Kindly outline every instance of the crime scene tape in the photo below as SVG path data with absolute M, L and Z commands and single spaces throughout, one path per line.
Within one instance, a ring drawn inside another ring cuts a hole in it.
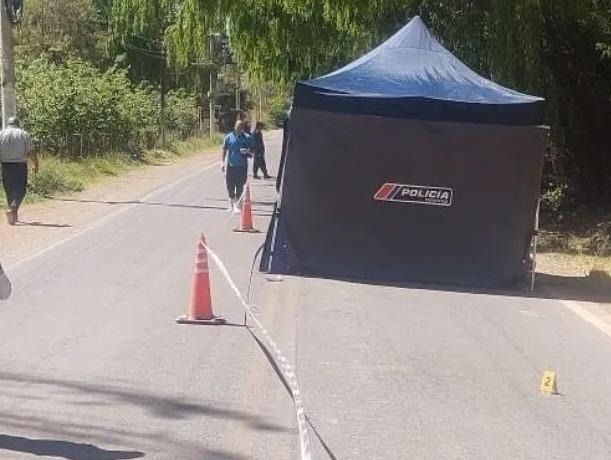
M 245 310 L 247 314 L 260 332 L 263 339 L 270 350 L 289 387 L 294 402 L 300 440 L 300 455 L 301 460 L 311 460 L 310 443 L 308 431 L 306 415 L 300 391 L 295 372 L 293 367 L 265 328 L 255 315 L 251 306 L 247 303 L 231 277 L 226 267 L 218 255 L 206 244 L 203 244 L 209 255 L 223 275 Z

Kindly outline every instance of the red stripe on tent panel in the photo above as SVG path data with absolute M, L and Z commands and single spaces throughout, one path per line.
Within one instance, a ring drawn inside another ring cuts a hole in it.
M 393 193 L 395 189 L 396 185 L 387 183 L 382 186 L 374 196 L 374 200 L 380 201 L 384 201 L 388 200 Z

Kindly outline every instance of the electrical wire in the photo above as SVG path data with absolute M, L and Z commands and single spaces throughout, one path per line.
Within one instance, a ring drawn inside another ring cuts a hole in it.
M 261 255 L 263 250 L 265 246 L 264 242 L 256 251 L 252 260 L 249 279 L 246 299 L 247 303 L 251 304 L 250 300 L 251 300 L 252 287 L 254 274 L 254 270 L 257 259 Z M 247 314 L 245 314 L 244 319 L 244 325 L 247 326 Z

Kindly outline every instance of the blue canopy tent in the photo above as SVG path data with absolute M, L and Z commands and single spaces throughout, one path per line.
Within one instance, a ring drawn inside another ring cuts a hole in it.
M 526 95 L 501 86 L 478 75 L 459 60 L 436 40 L 420 18 L 416 17 L 401 30 L 381 45 L 352 63 L 330 74 L 305 82 L 296 83 L 294 107 L 309 108 L 352 113 L 447 121 L 494 123 L 521 125 L 542 124 L 544 117 L 543 99 Z
M 342 278 L 399 281 L 411 280 L 484 285 L 506 284 L 521 278 L 530 268 L 528 254 L 534 230 L 545 141 L 543 99 L 516 92 L 484 78 L 467 67 L 437 41 L 418 16 L 386 42 L 349 65 L 319 78 L 296 84 L 289 128 L 285 133 L 278 205 L 269 229 L 261 269 L 266 272 Z

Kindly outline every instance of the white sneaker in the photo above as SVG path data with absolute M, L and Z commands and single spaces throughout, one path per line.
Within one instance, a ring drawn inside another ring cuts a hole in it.
M 234 208 L 233 213 L 236 214 L 241 214 L 241 210 L 239 205 L 236 203 L 234 206 Z
M 234 213 L 235 201 L 232 199 L 229 200 L 229 205 L 228 210 L 230 213 Z

